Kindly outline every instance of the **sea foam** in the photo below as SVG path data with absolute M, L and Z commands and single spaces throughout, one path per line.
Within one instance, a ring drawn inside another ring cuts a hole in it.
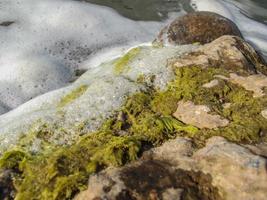
M 153 40 L 157 33 L 166 22 L 150 22 L 134 21 L 123 17 L 110 8 L 95 5 L 79 1 L 63 0 L 0 0 L 0 24 L 4 22 L 10 22 L 8 26 L 0 26 L 0 114 L 4 113 L 17 107 L 23 103 L 37 96 L 56 89 L 66 86 L 78 77 L 75 76 L 77 69 L 88 69 L 98 65 L 107 58 L 120 54 L 126 49 L 134 45 Z

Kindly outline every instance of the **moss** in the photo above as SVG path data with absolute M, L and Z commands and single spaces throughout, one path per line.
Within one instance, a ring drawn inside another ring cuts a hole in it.
M 141 49 L 139 48 L 141 47 L 137 47 L 132 49 L 122 57 L 118 59 L 114 62 L 114 73 L 117 75 L 119 75 L 123 73 L 123 72 L 127 72 L 130 68 L 130 66 L 128 65 L 131 60 L 132 59 L 139 54 Z
M 253 98 L 252 92 L 248 91 L 241 87 L 224 80 L 219 80 L 219 84 L 212 88 L 204 88 L 202 85 L 209 82 L 214 79 L 214 75 L 222 74 L 227 75 L 227 71 L 217 68 L 212 68 L 204 69 L 197 67 L 192 67 L 188 68 L 181 68 L 176 70 L 176 79 L 171 83 L 166 91 L 157 93 L 153 99 L 151 104 L 154 111 L 165 115 L 169 115 L 173 113 L 177 107 L 177 102 L 180 100 L 189 100 L 199 105 L 208 105 L 214 114 L 218 114 L 224 117 L 230 121 L 230 124 L 226 127 L 215 130 L 209 130 L 207 129 L 198 131 L 196 134 L 193 134 L 193 139 L 199 141 L 204 141 L 208 138 L 215 135 L 224 137 L 231 141 L 241 143 L 253 143 L 258 142 L 261 140 L 266 140 L 266 138 L 262 138 L 260 132 L 267 130 L 267 120 L 261 116 L 261 112 L 267 105 L 267 100 L 266 96 L 259 98 Z M 230 108 L 224 108 L 224 103 L 230 103 Z M 192 135 L 185 134 L 191 137 Z
M 17 199 L 67 199 L 71 198 L 78 191 L 82 190 L 86 184 L 89 175 L 98 169 L 104 166 L 120 166 L 131 160 L 136 160 L 141 144 L 139 140 L 133 136 L 126 136 L 124 137 L 116 136 L 106 131 L 90 134 L 83 138 L 76 144 L 69 147 L 61 148 L 47 154 L 33 155 L 28 155 L 26 156 L 18 151 L 6 152 L 0 161 L 1 166 L 9 169 L 19 165 L 19 170 L 21 174 L 21 178 L 18 178 L 15 182 L 15 186 L 17 190 L 16 200 Z
M 59 108 L 60 106 L 60 108 L 65 106 L 69 104 L 84 94 L 88 88 L 88 86 L 86 85 L 82 85 L 72 91 L 68 94 L 63 97 L 60 101 L 58 105 Z
M 10 169 L 17 170 L 19 167 L 20 162 L 27 158 L 27 154 L 24 152 L 20 150 L 11 150 L 13 151 L 9 151 L 2 156 L 0 160 L 0 168 L 3 169 Z
M 218 85 L 212 88 L 204 88 L 202 85 L 209 82 L 214 79 L 214 75 L 222 74 L 227 75 L 227 71 L 217 68 L 212 68 L 204 69 L 197 67 L 184 68 L 176 69 L 176 76 L 175 80 L 171 82 L 165 91 L 157 91 L 151 88 L 146 92 L 141 92 L 133 95 L 127 99 L 124 105 L 118 113 L 106 121 L 98 131 L 94 133 L 88 133 L 81 137 L 78 142 L 66 147 L 53 147 L 53 151 L 44 151 L 40 154 L 36 154 L 30 153 L 26 154 L 22 151 L 6 152 L 0 160 L 2 168 L 18 168 L 19 172 L 15 181 L 16 191 L 17 189 L 16 200 L 33 199 L 71 199 L 75 193 L 81 190 L 86 186 L 88 178 L 91 174 L 108 166 L 120 166 L 138 158 L 148 143 L 154 146 L 158 145 L 169 139 L 178 135 L 190 137 L 198 144 L 204 143 L 206 139 L 215 135 L 223 136 L 229 140 L 240 143 L 253 143 L 264 139 L 259 132 L 267 130 L 267 120 L 259 114 L 267 105 L 267 97 L 253 98 L 252 93 L 238 86 L 223 80 L 220 80 Z M 201 129 L 183 123 L 172 117 L 172 113 L 177 109 L 177 102 L 183 99 L 192 101 L 197 104 L 209 105 L 213 113 L 219 114 L 228 119 L 230 123 L 227 127 L 221 128 L 215 130 Z M 34 135 L 45 141 L 49 141 L 46 136 L 53 135 L 53 132 L 46 133 L 46 126 L 43 130 Z M 224 108 L 224 103 L 231 103 L 230 107 Z M 79 129 L 76 135 L 80 134 Z

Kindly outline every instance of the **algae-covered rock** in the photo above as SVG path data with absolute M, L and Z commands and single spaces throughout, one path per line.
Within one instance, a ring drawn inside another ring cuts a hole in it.
M 32 147 L 38 151 L 39 145 L 44 140 L 40 137 L 34 141 L 30 141 L 31 144 L 25 145 L 26 136 L 42 132 L 45 126 L 45 132 L 54 134 L 46 137 L 46 142 L 57 146 L 68 145 L 76 141 L 79 136 L 98 129 L 105 120 L 114 115 L 114 112 L 120 108 L 128 96 L 134 93 L 147 90 L 151 87 L 160 88 L 164 88 L 174 75 L 172 70 L 167 68 L 168 59 L 178 56 L 195 48 L 192 44 L 187 46 L 164 48 L 155 48 L 152 46 L 143 46 L 134 48 L 121 57 L 102 64 L 96 68 L 88 71 L 76 81 L 69 86 L 41 96 L 23 105 L 9 113 L 0 117 L 0 153 L 17 144 L 23 139 L 24 146 Z M 140 77 L 144 77 L 141 82 Z
M 12 170 L 13 190 L 16 200 L 33 199 L 70 199 L 85 189 L 77 198 L 86 199 L 94 198 L 123 199 L 166 199 L 170 198 L 195 199 L 234 199 L 231 195 L 239 192 L 238 199 L 250 198 L 254 192 L 260 200 L 267 191 L 262 185 L 266 177 L 263 173 L 263 166 L 266 160 L 256 154 L 264 155 L 264 150 L 256 145 L 267 143 L 267 119 L 263 116 L 267 106 L 264 81 L 266 77 L 263 73 L 263 64 L 256 61 L 253 50 L 250 56 L 244 56 L 243 51 L 235 46 L 240 39 L 235 37 L 225 36 L 209 44 L 201 46 L 197 45 L 159 47 L 151 46 L 135 47 L 117 59 L 104 63 L 82 75 L 79 79 L 66 88 L 46 94 L 31 101 L 12 112 L 0 117 L 0 149 L 1 153 L 0 168 L 5 171 Z M 254 82 L 256 86 L 251 89 L 241 82 L 235 82 L 230 78 L 234 72 L 239 79 Z M 259 180 L 251 190 L 240 183 L 248 179 L 249 184 Z M 151 155 L 135 163 L 130 163 L 141 157 L 147 150 Z M 181 102 L 189 102 L 189 109 L 181 109 Z M 255 97 L 253 89 L 261 90 L 262 95 Z M 166 142 L 180 136 L 179 142 Z M 225 171 L 226 177 L 221 177 L 219 170 Z M 200 111 L 200 118 L 194 115 L 195 111 Z M 258 166 L 258 174 L 255 173 L 254 164 Z M 249 150 L 243 146 L 254 146 Z M 225 139 L 219 139 L 213 136 L 225 137 Z M 209 85 L 216 79 L 216 84 Z M 198 119 L 193 124 L 191 119 Z M 231 182 L 227 185 L 232 178 L 236 180 Z M 207 50 L 212 47 L 212 52 Z M 115 169 L 111 167 L 123 167 Z M 160 151 L 163 155 L 155 152 Z

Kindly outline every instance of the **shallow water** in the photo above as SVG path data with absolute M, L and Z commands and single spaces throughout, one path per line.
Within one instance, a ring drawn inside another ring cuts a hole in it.
M 194 11 L 190 4 L 189 0 L 129 0 L 101 0 L 103 1 L 95 0 L 85 0 L 83 1 L 110 7 L 114 9 L 122 15 L 131 19 L 136 20 L 161 20 L 167 17 L 169 12 L 180 12 L 182 9 L 188 12 Z M 234 3 L 240 10 L 243 14 L 253 19 L 263 23 L 267 23 L 267 0 L 228 0 L 228 2 Z

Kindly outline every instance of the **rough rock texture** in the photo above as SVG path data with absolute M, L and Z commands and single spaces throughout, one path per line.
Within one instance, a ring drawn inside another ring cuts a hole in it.
M 246 76 L 240 76 L 234 73 L 230 73 L 229 76 L 230 76 L 229 78 L 222 75 L 217 75 L 214 77 L 229 81 L 235 84 L 237 84 L 241 86 L 247 90 L 253 92 L 253 98 L 262 97 L 266 95 L 265 89 L 267 86 L 267 78 L 266 76 L 261 74 Z
M 176 111 L 173 115 L 178 119 L 187 124 L 190 124 L 195 126 L 199 128 L 207 128 L 212 129 L 220 127 L 224 127 L 228 125 L 229 123 L 228 119 L 224 119 L 219 115 L 213 115 L 208 113 L 211 111 L 210 108 L 204 105 L 194 105 L 194 103 L 189 101 L 187 102 L 182 101 L 178 102 L 178 107 Z
M 262 73 L 266 73 L 266 67 L 265 63 L 253 48 L 247 43 L 237 37 L 229 36 L 223 36 L 219 38 L 208 44 L 201 46 L 196 50 L 188 54 L 183 55 L 180 59 L 173 61 L 175 62 L 174 67 L 192 66 L 215 67 L 213 66 L 222 67 L 237 72 L 241 69 L 249 72 L 253 74 L 257 72 L 257 70 L 261 71 Z
M 230 81 L 234 83 L 238 84 L 245 88 L 246 90 L 253 91 L 254 93 L 253 97 L 261 97 L 267 94 L 262 90 L 267 87 L 267 77 L 263 75 L 253 75 L 246 77 L 236 75 L 238 74 L 231 73 L 230 76 Z
M 220 137 L 215 137 L 208 140 L 207 144 L 203 149 L 196 150 L 191 140 L 184 138 L 179 138 L 170 141 L 159 147 L 146 152 L 142 160 L 128 165 L 122 168 L 110 168 L 96 175 L 92 176 L 89 180 L 89 188 L 77 196 L 75 200 L 106 199 L 183 199 L 221 199 L 238 200 L 251 199 L 264 200 L 266 197 L 267 187 L 266 183 L 267 179 L 267 175 L 266 171 L 267 161 L 265 158 L 254 154 L 248 149 L 233 143 L 228 142 L 224 139 Z
M 190 13 L 178 18 L 171 23 L 168 28 L 162 31 L 159 36 L 159 40 L 162 41 L 164 36 L 164 31 L 168 32 L 167 33 L 167 38 L 169 43 L 176 44 L 188 44 L 197 43 L 204 44 L 209 43 L 218 38 L 224 35 L 233 35 L 237 36 L 242 37 L 242 36 L 237 26 L 230 20 L 222 16 L 215 13 L 209 12 L 205 12 L 201 11 L 203 12 L 198 12 Z

